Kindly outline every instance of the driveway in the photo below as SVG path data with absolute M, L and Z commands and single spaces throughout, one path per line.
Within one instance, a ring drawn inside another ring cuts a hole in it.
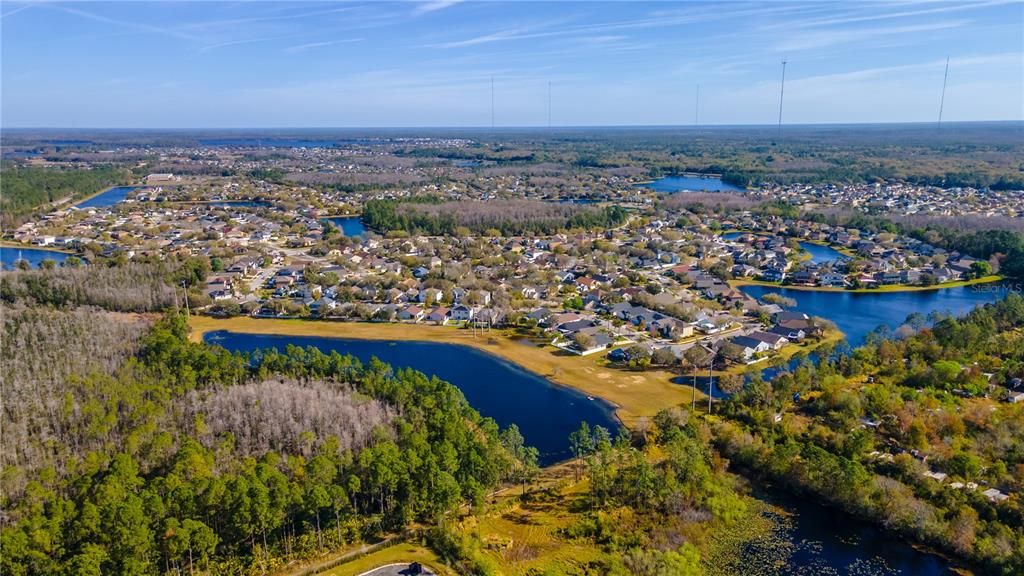
M 393 564 L 377 568 L 359 575 L 360 576 L 409 576 L 413 573 L 409 569 L 409 563 L 401 563 L 399 564 Z M 432 576 L 435 574 L 426 567 L 422 567 L 422 570 L 418 573 L 423 576 Z

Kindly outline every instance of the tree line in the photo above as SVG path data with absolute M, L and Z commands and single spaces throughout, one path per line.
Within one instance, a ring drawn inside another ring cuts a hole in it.
M 14 227 L 26 216 L 47 204 L 66 198 L 77 199 L 93 194 L 113 185 L 127 183 L 129 179 L 129 171 L 110 165 L 99 165 L 86 169 L 58 169 L 20 166 L 5 161 L 0 168 L 0 179 L 3 183 L 3 192 L 0 196 L 0 217 L 5 228 Z
M 414 202 L 390 200 L 371 200 L 364 205 L 362 219 L 370 227 L 385 233 L 397 231 L 423 235 L 459 235 L 460 228 L 476 234 L 492 233 L 507 236 L 529 234 L 548 235 L 572 229 L 589 229 L 617 227 L 628 219 L 627 210 L 617 206 L 600 208 L 577 205 L 518 200 L 479 202 L 468 201 L 448 202 Z
M 754 477 L 769 480 L 879 524 L 911 540 L 934 546 L 993 574 L 1020 574 L 1024 567 L 1024 513 L 1019 496 L 1024 487 L 1024 411 L 1019 404 L 1001 402 L 1007 385 L 1024 374 L 1024 297 L 1012 293 L 1002 301 L 976 309 L 962 318 L 910 316 L 901 330 L 874 335 L 865 346 L 846 354 L 827 356 L 816 365 L 807 361 L 767 382 L 755 377 L 722 405 L 720 413 L 728 419 L 714 424 L 715 444 L 722 454 Z M 990 487 L 1015 496 L 997 504 L 980 493 Z M 945 483 L 926 476 L 925 472 L 948 474 Z M 971 481 L 980 487 L 972 490 L 963 486 Z

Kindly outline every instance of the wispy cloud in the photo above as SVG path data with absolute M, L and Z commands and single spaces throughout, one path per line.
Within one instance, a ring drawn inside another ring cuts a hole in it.
M 532 25 L 512 27 L 463 39 L 426 44 L 428 47 L 445 48 L 463 48 L 492 43 L 549 38 L 584 37 L 596 35 L 610 35 L 624 32 L 686 25 L 706 22 L 805 11 L 805 7 L 792 5 L 780 6 L 759 6 L 755 4 L 740 4 L 733 6 L 728 4 L 722 5 L 695 6 L 676 10 L 658 10 L 639 18 L 583 24 L 569 24 L 570 20 L 565 19 L 560 22 L 548 22 Z
M 793 28 L 809 28 L 835 26 L 882 20 L 905 18 L 919 18 L 923 16 L 969 10 L 974 10 L 1013 3 L 1016 0 L 992 0 L 984 2 L 971 2 L 959 4 L 955 4 L 932 2 L 912 2 L 911 6 L 929 6 L 919 10 L 887 11 L 892 5 L 870 3 L 854 12 L 849 12 L 844 15 L 834 15 L 829 17 L 783 22 L 767 26 L 766 29 Z
M 280 36 L 273 36 L 275 37 L 252 38 L 224 41 L 204 46 L 199 49 L 199 53 L 206 53 L 218 49 L 232 46 L 267 42 L 284 39 Z
M 280 21 L 296 20 L 326 15 L 351 12 L 355 10 L 355 7 L 347 6 L 320 10 L 306 11 L 295 13 L 281 13 L 250 17 L 229 19 L 207 20 L 183 24 L 180 28 L 188 30 L 200 30 L 218 28 L 226 28 L 248 24 L 282 22 Z
M 349 39 L 333 40 L 307 43 L 288 47 L 283 50 L 287 53 L 293 54 L 302 52 L 313 49 L 318 48 L 341 44 L 355 43 L 364 40 L 361 38 Z
M 813 75 L 794 79 L 787 83 L 787 95 L 790 91 L 789 87 L 801 84 L 827 84 L 835 82 L 849 82 L 869 80 L 882 77 L 900 78 L 915 72 L 933 72 L 938 73 L 942 71 L 946 63 L 946 59 L 936 59 L 928 61 L 901 65 L 873 67 L 838 73 Z M 1021 55 L 1012 53 L 998 53 L 985 55 L 950 58 L 949 63 L 952 70 L 986 66 L 1010 67 L 1021 64 Z
M 775 45 L 774 50 L 778 52 L 793 52 L 823 48 L 836 45 L 867 41 L 875 38 L 887 36 L 902 36 L 949 29 L 958 28 L 969 23 L 969 20 L 953 20 L 926 24 L 840 30 L 816 30 L 800 33 L 795 33 L 784 40 Z
M 414 15 L 420 15 L 432 12 L 443 10 L 461 3 L 464 0 L 426 0 L 428 1 L 416 2 L 416 7 L 413 11 Z
M 13 9 L 7 12 L 0 14 L 0 19 L 5 18 L 28 9 L 32 7 L 32 4 L 24 4 Z
M 153 25 L 137 22 L 117 19 L 106 16 L 67 5 L 53 4 L 46 3 L 38 5 L 58 10 L 84 18 L 103 23 L 129 28 L 135 31 L 143 33 L 152 33 L 192 41 L 200 41 L 203 39 L 195 35 L 186 33 L 171 27 Z

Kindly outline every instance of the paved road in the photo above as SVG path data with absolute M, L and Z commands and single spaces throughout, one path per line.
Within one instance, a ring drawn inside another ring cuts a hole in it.
M 409 576 L 410 572 L 408 570 L 409 564 L 395 564 L 378 568 L 364 573 L 358 576 Z M 423 576 L 433 576 L 434 573 L 424 567 L 420 573 Z

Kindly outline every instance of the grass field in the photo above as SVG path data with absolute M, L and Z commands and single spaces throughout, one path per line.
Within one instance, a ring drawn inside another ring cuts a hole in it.
M 404 542 L 367 555 L 320 573 L 325 576 L 355 576 L 382 566 L 393 564 L 407 564 L 413 562 L 418 562 L 440 576 L 455 576 L 454 572 L 444 565 L 434 552 L 418 544 L 409 542 Z
M 494 500 L 490 512 L 479 517 L 467 516 L 463 520 L 459 530 L 477 535 L 483 543 L 482 549 L 485 555 L 495 562 L 501 574 L 522 575 L 533 573 L 571 573 L 606 554 L 599 546 L 587 541 L 566 539 L 560 532 L 578 521 L 586 507 L 585 498 L 588 487 L 587 480 L 575 481 L 572 464 L 564 464 L 543 470 L 540 476 L 529 486 L 527 498 L 523 501 L 519 487 L 509 488 Z
M 664 408 L 691 402 L 691 390 L 689 386 L 671 383 L 670 379 L 678 375 L 665 370 L 629 371 L 608 366 L 601 353 L 582 357 L 547 346 L 541 347 L 515 340 L 509 331 L 495 331 L 474 337 L 472 331 L 453 327 L 388 323 L 338 322 L 286 319 L 261 319 L 246 317 L 223 319 L 196 316 L 191 319 L 192 338 L 198 342 L 207 331 L 224 330 L 245 333 L 356 338 L 360 339 L 406 341 L 411 340 L 452 343 L 469 346 L 498 356 L 559 384 L 575 388 L 591 396 L 602 398 L 616 406 L 616 415 L 629 428 L 641 417 L 651 417 Z M 697 391 L 698 400 L 707 397 Z

